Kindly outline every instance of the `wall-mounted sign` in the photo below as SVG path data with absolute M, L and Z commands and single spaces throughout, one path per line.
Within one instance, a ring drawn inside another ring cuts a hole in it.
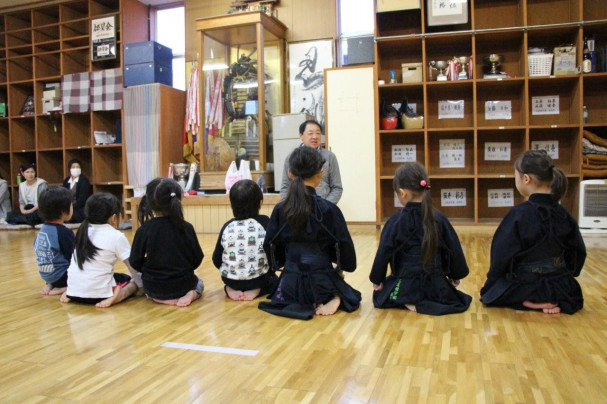
M 117 55 L 116 44 L 116 16 L 110 16 L 91 20 L 91 58 L 92 62 L 110 59 L 115 59 Z

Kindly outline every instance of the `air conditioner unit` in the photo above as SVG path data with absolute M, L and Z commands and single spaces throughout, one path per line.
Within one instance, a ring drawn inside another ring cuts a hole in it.
M 585 180 L 580 182 L 579 224 L 579 228 L 603 229 L 607 229 L 607 180 Z

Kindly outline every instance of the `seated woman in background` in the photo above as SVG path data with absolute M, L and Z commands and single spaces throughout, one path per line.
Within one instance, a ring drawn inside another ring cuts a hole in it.
M 35 162 L 19 166 L 20 175 L 26 180 L 19 184 L 19 210 L 12 210 L 7 216 L 6 221 L 11 224 L 26 224 L 32 227 L 43 222 L 38 210 L 38 200 L 39 196 L 48 186 L 47 181 L 37 177 Z
M 81 171 L 82 165 L 79 159 L 73 158 L 68 163 L 68 168 L 70 171 L 70 175 L 63 180 L 63 186 L 71 191 L 73 198 L 73 217 L 66 223 L 81 223 L 84 219 L 84 209 L 86 201 L 93 193 L 92 187 L 88 179 Z
M 6 217 L 10 210 L 11 210 L 11 206 L 10 195 L 7 181 L 3 179 L 0 174 L 0 223 L 6 223 Z

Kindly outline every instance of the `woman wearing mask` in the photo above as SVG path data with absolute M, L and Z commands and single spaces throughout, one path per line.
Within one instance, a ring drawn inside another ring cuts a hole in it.
M 74 158 L 68 162 L 68 168 L 71 174 L 63 180 L 63 186 L 72 192 L 73 198 L 73 216 L 67 223 L 81 223 L 84 219 L 84 208 L 87 198 L 93 194 L 92 187 L 87 177 L 82 172 L 82 165 L 80 160 Z

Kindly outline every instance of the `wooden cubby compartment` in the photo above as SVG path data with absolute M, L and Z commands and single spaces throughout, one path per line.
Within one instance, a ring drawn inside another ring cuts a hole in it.
M 4 179 L 10 184 L 12 183 L 11 175 L 10 158 L 10 153 L 2 151 L 0 151 L 0 176 Z
M 50 26 L 36 28 L 33 31 L 33 40 L 34 44 L 44 43 L 49 42 L 59 42 L 59 25 L 54 25 Z
M 33 151 L 14 151 L 11 155 L 13 175 L 11 177 L 11 184 L 17 186 L 16 178 L 19 173 L 19 166 L 27 164 L 36 163 L 36 153 Z M 44 179 L 44 176 L 40 176 Z
M 376 36 L 384 37 L 410 35 L 422 33 L 421 16 L 421 9 L 415 10 L 402 10 L 377 13 L 376 16 Z
M 63 74 L 69 74 L 80 73 L 85 72 L 89 70 L 90 59 L 88 49 L 85 48 L 61 53 L 62 64 Z
M 20 151 L 22 152 L 35 150 L 35 122 L 34 117 L 24 117 L 22 118 L 13 118 L 10 123 L 11 139 L 11 150 L 16 151 Z
M 380 148 L 381 152 L 380 165 L 380 174 L 382 177 L 387 176 L 393 177 L 397 168 L 404 163 L 392 162 L 392 147 L 400 145 L 415 145 L 415 160 L 424 165 L 425 148 L 424 147 L 424 135 L 423 130 L 399 130 L 392 133 L 381 133 L 380 138 Z
M 20 30 L 25 29 L 31 28 L 32 24 L 31 15 L 31 10 L 26 10 L 22 11 L 14 12 L 6 15 L 6 31 Z
M 92 144 L 92 138 L 89 112 L 84 112 L 82 113 L 73 113 L 63 114 L 63 128 L 65 136 L 65 148 L 90 148 Z
M 607 6 L 606 8 L 604 0 L 583 0 L 583 20 L 587 21 L 596 20 L 607 19 Z
M 96 1 L 92 0 L 90 2 L 90 16 L 92 17 L 114 13 L 117 13 L 120 9 L 120 0 L 100 0 Z
M 93 148 L 93 160 L 95 183 L 98 184 L 122 184 L 123 180 L 123 176 L 122 165 L 115 162 L 122 160 L 122 149 L 120 146 L 106 145 Z
M 39 151 L 37 163 L 37 171 L 41 177 L 45 179 L 50 185 L 61 185 L 64 177 L 63 172 L 63 154 L 61 150 L 56 151 Z
M 573 128 L 545 128 L 538 129 L 532 128 L 529 132 L 529 149 L 535 149 L 537 145 L 533 142 L 545 142 L 554 141 L 558 142 L 558 158 L 553 158 L 554 165 L 562 169 L 568 175 L 579 175 L 581 163 L 580 159 L 581 153 L 579 140 L 579 127 Z
M 567 211 L 571 212 L 575 212 L 574 216 L 577 216 L 579 207 L 579 187 L 580 177 L 573 176 L 568 178 L 568 187 L 564 197 L 561 200 L 561 204 Z
M 7 81 L 7 77 L 6 60 L 0 59 L 0 83 L 6 83 Z M 3 93 L 6 94 L 6 92 Z
M 31 48 L 32 42 L 32 32 L 29 28 L 24 30 L 14 31 L 9 32 L 6 34 L 7 42 L 7 48 L 15 54 L 31 54 L 32 52 Z
M 64 22 L 81 19 L 84 19 L 88 17 L 88 0 L 82 0 L 80 1 L 73 1 L 65 3 L 59 5 L 60 9 L 60 21 Z
M 580 112 L 580 102 L 579 79 L 575 76 L 560 76 L 553 78 L 529 78 L 529 101 L 528 105 L 529 125 L 534 126 L 573 125 L 579 125 L 581 121 Z M 533 111 L 534 97 L 549 97 L 552 96 L 558 96 L 559 110 L 559 114 L 539 115 L 534 115 Z
M 61 37 L 64 42 L 71 40 L 75 38 L 81 38 L 89 35 L 89 21 L 86 19 L 82 20 L 76 20 L 71 22 L 65 23 L 61 25 Z
M 55 5 L 56 6 L 52 6 L 37 8 L 32 11 L 33 23 L 34 28 L 42 26 L 57 25 L 59 22 L 59 6 Z
M 415 104 L 415 111 L 419 114 L 424 115 L 424 107 L 423 86 L 421 83 L 413 84 L 406 83 L 402 84 L 388 84 L 379 86 L 379 94 L 380 100 L 385 100 L 388 105 L 401 104 L 406 101 L 410 104 Z M 402 122 L 398 122 L 398 129 L 405 129 L 402 126 Z
M 559 24 L 580 21 L 581 17 L 579 11 L 579 5 L 581 0 L 526 0 L 527 6 L 527 25 Z
M 429 130 L 438 129 L 472 128 L 474 123 L 473 85 L 471 81 L 466 80 L 460 81 L 432 82 L 427 84 L 426 114 L 424 115 L 425 124 Z M 439 103 L 445 101 L 459 101 L 464 100 L 464 109 L 463 118 L 441 118 L 439 114 Z
M 524 199 L 517 190 L 514 178 L 493 178 L 489 179 L 485 178 L 478 178 L 478 218 L 479 222 L 499 222 L 513 207 L 489 207 L 489 194 L 490 190 L 500 190 L 505 189 L 512 190 L 514 206 L 524 201 Z
M 430 176 L 459 176 L 474 175 L 474 134 L 472 130 L 459 131 L 454 130 L 452 131 L 433 131 L 428 133 L 428 154 L 429 164 L 426 168 Z M 440 141 L 449 139 L 464 139 L 464 168 L 446 168 L 440 167 Z
M 9 123 L 8 119 L 4 118 L 0 118 L 0 153 L 10 151 L 9 132 Z
M 517 157 L 526 150 L 525 133 L 525 129 L 511 129 L 501 130 L 478 130 L 477 135 L 477 146 L 476 150 L 477 154 L 477 173 L 479 177 L 485 176 L 493 178 L 497 176 L 502 177 L 512 177 L 514 172 L 514 162 Z M 510 143 L 510 160 L 485 160 L 487 143 Z
M 39 150 L 56 149 L 62 150 L 62 120 L 60 115 L 52 115 L 47 115 L 36 116 L 37 147 Z M 52 120 L 56 119 L 56 132 Z
M 33 85 L 30 81 L 30 83 L 25 83 L 15 84 L 9 85 L 9 101 L 8 106 L 9 116 L 20 116 L 21 111 L 28 96 L 34 96 L 34 90 Z
M 8 78 L 10 82 L 14 82 L 21 81 L 31 80 L 33 76 L 33 60 L 31 56 L 24 57 L 12 58 L 8 60 Z
M 120 109 L 115 111 L 94 111 L 92 114 L 92 131 L 104 131 L 108 134 L 117 134 L 118 125 L 121 119 L 121 113 Z
M 455 57 L 466 56 L 472 56 L 472 36 L 467 33 L 462 34 L 458 33 L 447 36 L 441 36 L 429 37 L 425 39 L 426 61 L 428 63 L 432 61 L 449 61 Z M 444 84 L 444 82 L 440 82 L 439 84 Z
M 519 27 L 524 25 L 524 11 L 523 0 L 474 0 L 474 29 L 489 29 L 515 27 Z
M 525 91 L 524 80 L 509 80 L 505 81 L 487 80 L 477 84 L 476 107 L 476 124 L 478 128 L 491 127 L 503 127 L 520 126 L 526 124 L 525 95 Z M 486 109 L 492 107 L 494 101 L 511 101 L 511 119 L 486 119 Z M 491 104 L 487 105 L 488 101 Z
M 36 79 L 40 79 L 52 77 L 60 77 L 60 54 L 57 52 L 36 56 L 34 58 L 34 74 Z
M 510 78 L 524 78 L 526 73 L 525 69 L 526 65 L 525 61 L 526 55 L 526 51 L 524 45 L 524 35 L 522 31 L 507 31 L 505 32 L 491 32 L 481 33 L 475 36 L 475 56 L 473 73 L 475 78 L 482 79 L 484 74 L 489 72 L 490 68 L 484 64 L 483 58 L 491 54 L 499 54 L 503 56 L 503 63 L 497 68 L 501 71 L 509 74 Z M 487 80 L 496 81 L 496 79 L 485 79 Z
M 567 45 L 572 45 L 576 46 L 576 58 L 581 62 L 581 55 L 583 42 L 579 36 L 579 28 L 575 26 L 562 26 L 564 27 L 550 28 L 546 28 L 532 29 L 528 31 L 528 48 L 544 48 L 548 53 L 553 53 L 555 47 Z M 543 11 L 545 15 L 550 15 L 551 13 Z M 577 75 L 573 75 L 573 77 L 577 77 Z
M 470 222 L 475 220 L 475 207 L 474 178 L 433 178 L 430 174 L 431 192 L 433 200 L 433 206 L 439 210 L 448 217 L 451 222 Z M 451 189 L 465 189 L 466 193 L 465 201 L 465 206 L 441 206 L 441 194 Z
M 607 103 L 605 100 L 605 94 L 607 87 L 607 73 L 603 73 L 599 75 L 585 76 L 583 78 L 583 105 L 586 106 L 588 113 L 588 118 L 587 123 L 592 124 L 607 125 Z
M 378 55 L 379 59 L 376 63 L 376 66 L 379 80 L 383 80 L 388 84 L 390 79 L 390 71 L 394 71 L 398 83 L 402 83 L 402 63 L 422 63 L 422 40 L 418 38 L 411 39 L 398 41 L 382 41 L 377 43 Z

